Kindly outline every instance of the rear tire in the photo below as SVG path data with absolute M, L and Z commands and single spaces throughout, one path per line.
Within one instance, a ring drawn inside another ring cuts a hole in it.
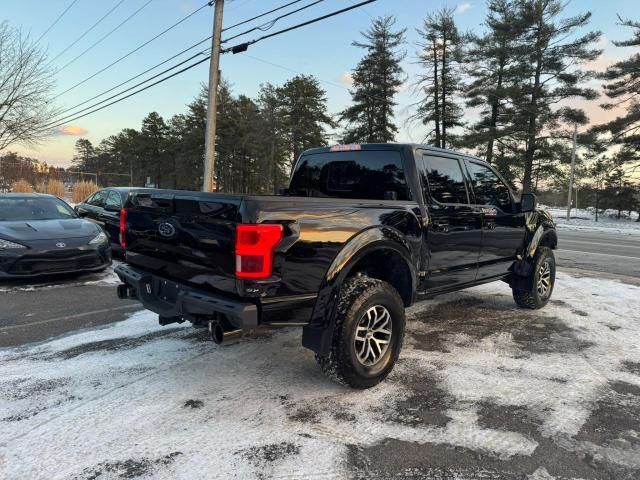
M 555 283 L 556 266 L 553 251 L 547 247 L 538 247 L 537 251 L 534 257 L 534 263 L 528 280 L 531 286 L 530 290 L 524 290 L 512 289 L 514 299 L 517 305 L 522 308 L 533 309 L 539 309 L 545 306 L 548 302 L 551 296 Z
M 403 302 L 395 288 L 384 281 L 356 275 L 346 280 L 341 289 L 335 322 L 333 339 L 329 355 L 325 356 L 316 354 L 316 360 L 323 372 L 335 381 L 359 389 L 370 388 L 384 380 L 392 370 L 399 355 L 402 346 L 406 321 Z

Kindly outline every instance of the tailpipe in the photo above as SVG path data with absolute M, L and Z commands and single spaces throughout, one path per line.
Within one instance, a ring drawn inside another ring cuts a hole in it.
M 211 338 L 213 342 L 219 345 L 234 339 L 239 339 L 242 335 L 242 330 L 240 329 L 226 330 L 222 324 L 218 321 L 210 321 L 209 324 L 209 333 Z

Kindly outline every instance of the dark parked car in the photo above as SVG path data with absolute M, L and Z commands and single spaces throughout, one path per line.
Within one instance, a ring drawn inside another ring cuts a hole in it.
M 113 187 L 99 190 L 91 195 L 80 204 L 76 205 L 74 209 L 79 216 L 92 221 L 104 229 L 115 253 L 124 254 L 124 249 L 120 246 L 119 235 L 120 214 L 128 195 L 132 188 L 128 187 Z
M 492 166 L 476 158 L 424 145 L 373 144 L 326 147 L 305 151 L 296 164 L 285 196 L 259 196 L 156 190 L 131 194 L 127 202 L 122 227 L 128 263 L 115 268 L 123 283 L 118 290 L 120 298 L 137 298 L 150 310 L 158 313 L 161 325 L 188 320 L 196 326 L 207 326 L 214 341 L 262 326 L 303 326 L 302 344 L 314 351 L 321 370 L 339 381 L 357 388 L 370 388 L 389 374 L 401 350 L 405 326 L 405 308 L 417 300 L 497 280 L 508 282 L 518 306 L 533 309 L 544 307 L 551 295 L 555 279 L 556 228 L 549 214 L 536 208 L 535 195 L 525 194 L 518 200 Z
M 10 194 L 0 194 L 0 280 L 29 278 L 42 275 L 97 271 L 104 269 L 111 264 L 111 250 L 106 235 L 100 227 L 86 220 L 80 219 L 69 205 L 55 196 L 38 194 Z

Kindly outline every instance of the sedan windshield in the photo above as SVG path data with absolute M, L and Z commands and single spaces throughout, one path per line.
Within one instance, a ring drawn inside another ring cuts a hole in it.
M 0 221 L 29 221 L 44 220 L 67 219 L 75 218 L 76 216 L 72 209 L 63 201 L 55 198 L 6 198 L 0 198 Z

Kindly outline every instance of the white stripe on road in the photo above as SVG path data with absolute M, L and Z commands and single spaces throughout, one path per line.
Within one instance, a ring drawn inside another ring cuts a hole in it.
M 599 245 L 611 247 L 615 247 L 632 248 L 640 249 L 640 246 L 634 245 L 630 245 L 615 243 L 603 243 L 586 241 L 567 239 L 561 239 L 561 243 L 579 243 L 593 245 Z
M 570 252 L 583 254 L 594 255 L 604 256 L 609 257 L 613 257 L 631 259 L 640 261 L 640 257 L 628 256 L 621 255 L 607 254 L 593 252 L 589 252 L 576 250 L 572 250 L 559 248 L 557 253 L 566 252 Z
M 79 318 L 90 315 L 100 314 L 109 312 L 113 311 L 117 311 L 129 309 L 136 309 L 143 310 L 139 304 L 137 305 L 127 305 L 110 308 L 106 309 L 98 310 L 76 314 L 33 322 L 31 323 L 17 325 L 13 325 L 4 327 L 0 327 L 0 332 L 13 329 L 24 328 L 32 326 L 70 319 Z

